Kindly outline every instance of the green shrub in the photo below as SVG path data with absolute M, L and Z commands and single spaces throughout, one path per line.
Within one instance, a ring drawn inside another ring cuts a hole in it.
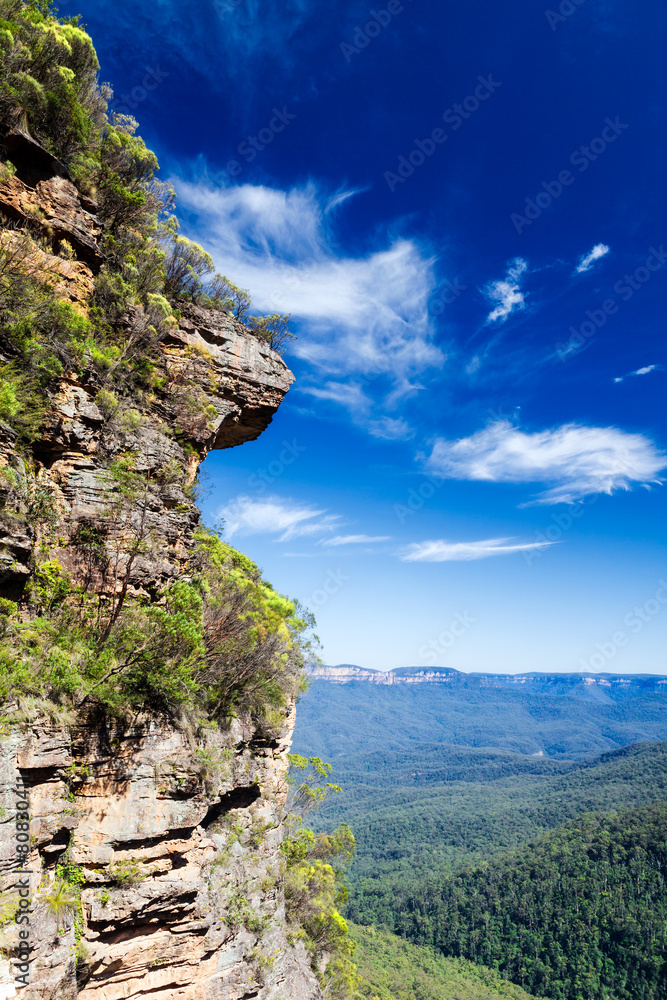
M 120 403 L 114 393 L 105 389 L 101 389 L 97 394 L 95 398 L 95 403 L 105 419 L 110 420 L 117 414 L 120 407 Z
M 263 339 L 267 341 L 272 349 L 282 355 L 285 351 L 288 343 L 296 338 L 293 332 L 291 316 L 277 313 L 273 313 L 262 317 L 251 317 L 249 321 L 250 328 Z
M 65 923 L 67 916 L 75 914 L 77 912 L 80 905 L 79 895 L 74 888 L 66 882 L 61 880 L 56 880 L 51 887 L 49 893 L 43 898 L 50 913 L 55 917 L 59 926 Z
M 202 247 L 186 238 L 175 233 L 171 237 L 171 243 L 166 262 L 166 273 L 165 290 L 168 296 L 178 299 L 188 299 L 196 302 L 202 292 L 204 285 L 204 279 L 214 271 L 214 265 L 211 257 Z
M 109 865 L 108 874 L 113 884 L 122 889 L 126 889 L 138 884 L 145 880 L 147 874 L 140 863 L 133 859 L 123 859 Z
M 240 288 L 226 277 L 217 274 L 206 292 L 212 305 L 225 311 L 233 314 L 236 319 L 243 321 L 247 315 L 252 303 L 249 292 Z
M 100 150 L 101 167 L 98 181 L 100 217 L 113 235 L 124 228 L 143 228 L 146 223 L 147 211 L 156 207 L 158 201 L 151 190 L 151 184 L 159 167 L 155 154 L 146 147 L 144 141 L 134 134 L 137 127 L 136 121 L 128 116 L 114 116 L 111 123 L 107 124 L 104 130 Z
M 11 421 L 21 410 L 21 403 L 17 394 L 18 387 L 17 380 L 9 377 L 11 369 L 6 366 L 0 374 L 0 419 L 7 421 Z
M 31 442 L 37 437 L 46 417 L 46 404 L 36 386 L 35 380 L 29 374 L 21 372 L 15 364 L 0 366 L 0 419 L 10 425 L 17 431 L 21 442 Z
M 37 617 L 25 623 L 8 607 L 0 643 L 0 703 L 18 695 L 48 698 L 55 704 L 75 707 L 94 702 L 117 714 L 143 709 L 173 716 L 185 712 L 218 721 L 239 712 L 250 713 L 267 734 L 281 728 L 285 703 L 304 688 L 303 663 L 311 654 L 307 635 L 311 622 L 300 615 L 294 603 L 277 594 L 262 578 L 254 564 L 204 529 L 200 529 L 192 565 L 192 580 L 180 580 L 164 587 L 153 602 L 123 597 L 130 569 L 112 585 L 122 595 L 108 606 L 82 591 L 74 592 L 57 562 L 43 562 L 36 570 L 29 586 L 29 599 Z M 118 462 L 114 479 L 118 492 L 109 523 L 123 523 L 124 511 L 136 510 L 138 484 L 135 473 Z M 115 563 L 107 554 L 108 538 L 98 530 L 92 541 L 91 557 L 101 566 Z M 135 555 L 142 551 L 143 537 L 125 540 Z M 88 551 L 82 537 L 82 551 Z
M 31 2 L 19 4 L 12 0 L 0 0 L 1 33 L 0 42 L 3 58 L 0 64 L 0 125 L 5 131 L 20 125 L 27 126 L 31 134 L 57 156 L 70 161 L 95 143 L 102 127 L 106 106 L 105 95 L 96 82 L 99 65 L 90 37 L 78 26 L 77 19 L 59 20 L 46 3 Z

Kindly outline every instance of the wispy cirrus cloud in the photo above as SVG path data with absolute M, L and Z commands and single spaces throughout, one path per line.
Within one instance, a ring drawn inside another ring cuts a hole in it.
M 505 278 L 488 283 L 484 289 L 484 294 L 493 307 L 487 318 L 487 323 L 503 322 L 515 311 L 525 308 L 525 295 L 521 288 L 521 279 L 529 267 L 527 263 L 523 258 L 517 258 L 508 265 L 508 271 Z
M 284 542 L 298 537 L 322 535 L 340 528 L 343 519 L 338 515 L 330 515 L 324 510 L 274 496 L 263 498 L 240 496 L 218 511 L 218 516 L 224 520 L 226 537 L 266 534 L 278 535 L 278 541 Z
M 406 441 L 414 437 L 415 431 L 405 419 L 401 417 L 394 417 L 384 416 L 362 422 L 362 426 L 364 426 L 373 437 L 388 441 Z
M 344 535 L 339 533 L 331 537 L 333 532 L 339 532 L 345 523 L 342 516 L 329 513 L 325 510 L 275 495 L 261 498 L 245 496 L 239 496 L 218 511 L 218 517 L 223 520 L 227 537 L 255 535 L 275 535 L 278 542 L 287 542 L 299 538 L 311 538 L 318 546 L 333 547 L 376 544 L 392 540 L 390 536 L 373 536 L 361 533 Z M 315 556 L 316 551 L 298 553 L 288 552 L 283 554 L 295 557 Z
M 380 543 L 391 540 L 391 536 L 371 536 L 363 534 L 338 536 L 324 540 L 323 545 L 329 547 L 336 547 L 348 545 L 369 544 Z
M 444 540 L 434 540 L 411 544 L 403 548 L 398 556 L 405 562 L 433 562 L 472 561 L 502 555 L 507 555 L 545 547 L 553 543 L 547 542 L 519 542 L 511 538 L 499 538 L 470 542 L 455 542 Z
M 305 385 L 297 387 L 298 391 L 320 400 L 334 402 L 352 411 L 365 412 L 371 407 L 372 401 L 358 382 L 346 382 L 329 380 L 322 385 L 314 386 Z
M 311 34 L 317 34 L 318 24 L 315 8 L 309 0 L 281 0 L 280 4 L 264 3 L 260 0 L 208 0 L 202 3 L 184 4 L 176 0 L 155 0 L 149 8 L 130 0 L 116 0 L 113 17 L 104 17 L 105 30 L 112 37 L 114 51 L 125 54 L 130 63 L 143 47 L 142 59 L 155 59 L 155 52 L 160 52 L 160 61 L 175 66 L 185 66 L 204 77 L 208 86 L 215 90 L 222 89 L 230 79 L 236 82 L 234 101 L 243 101 L 249 89 L 254 89 L 257 65 L 273 64 L 283 77 L 297 62 L 293 40 L 305 23 L 310 22 Z
M 196 232 L 222 270 L 240 285 L 251 288 L 256 310 L 287 312 L 303 324 L 303 331 L 291 350 L 329 378 L 361 374 L 387 378 L 403 386 L 421 372 L 444 364 L 443 352 L 433 343 L 434 329 L 428 313 L 428 300 L 436 284 L 433 259 L 413 240 L 388 238 L 383 246 L 364 255 L 352 256 L 341 251 L 333 229 L 336 213 L 331 207 L 348 199 L 352 192 L 338 192 L 330 197 L 312 183 L 286 191 L 259 185 L 217 186 L 208 179 L 198 182 L 174 179 L 180 202 L 196 217 Z
M 595 262 L 601 259 L 609 253 L 611 248 L 608 245 L 600 243 L 595 245 L 589 252 L 581 257 L 575 270 L 575 273 L 583 273 L 591 269 Z
M 662 482 L 660 474 L 667 466 L 667 455 L 660 451 L 652 441 L 640 434 L 633 434 L 611 427 L 589 427 L 570 423 L 550 430 L 532 433 L 523 431 L 506 420 L 498 420 L 469 437 L 454 441 L 439 438 L 435 443 L 426 464 L 431 473 L 445 478 L 504 483 L 542 483 L 550 486 L 531 502 L 539 504 L 573 503 L 588 495 L 601 493 L 610 494 L 617 490 L 630 490 L 634 486 Z
M 385 440 L 410 440 L 414 435 L 414 430 L 404 418 L 385 415 L 377 415 L 377 407 L 358 382 L 341 382 L 327 381 L 323 386 L 302 385 L 296 390 L 320 400 L 333 402 L 346 408 L 356 424 L 366 429 L 371 436 Z
M 622 383 L 625 379 L 637 376 L 641 376 L 649 374 L 655 371 L 663 371 L 664 369 L 662 365 L 657 364 L 653 364 L 648 366 L 642 367 L 623 376 L 614 378 L 614 383 Z

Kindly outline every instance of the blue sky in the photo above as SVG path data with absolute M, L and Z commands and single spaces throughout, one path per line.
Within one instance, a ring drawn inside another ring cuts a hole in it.
M 664 477 L 667 466 L 665 315 L 667 228 L 664 176 L 666 94 L 663 68 L 667 8 L 653 0 L 564 0 L 549 7 L 529 0 L 450 2 L 324 0 L 158 0 L 148 8 L 126 1 L 70 0 L 93 34 L 118 110 L 133 113 L 178 193 L 183 230 L 208 247 L 221 271 L 252 292 L 256 312 L 290 312 L 299 334 L 286 357 L 298 380 L 269 430 L 256 443 L 211 456 L 206 463 L 205 518 L 225 521 L 228 538 L 255 559 L 278 589 L 302 600 L 316 612 L 324 659 L 382 669 L 420 663 L 499 672 L 582 669 L 664 673 L 667 608 Z

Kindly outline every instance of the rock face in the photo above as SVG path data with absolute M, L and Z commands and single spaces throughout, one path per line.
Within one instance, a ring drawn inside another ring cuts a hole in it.
M 17 177 L 11 177 L 0 183 L 0 208 L 4 214 L 20 223 L 31 223 L 49 228 L 54 241 L 67 241 L 80 259 L 98 269 L 102 262 L 102 258 L 97 248 L 97 242 L 101 229 L 99 219 L 81 207 L 75 186 L 66 178 L 56 177 L 39 182 L 36 188 L 30 188 Z
M 287 940 L 280 851 L 286 795 L 286 759 L 294 722 L 293 710 L 274 742 L 260 741 L 249 719 L 236 719 L 228 728 L 191 731 L 142 717 L 121 725 L 93 715 L 57 724 L 30 710 L 0 727 L 0 1000 L 19 996 L 25 1000 L 128 1000 L 141 997 L 170 1000 L 318 1000 L 322 996 L 302 945 Z M 35 564 L 34 555 L 55 560 L 73 581 L 103 595 L 117 591 L 119 578 L 77 542 L 92 527 L 112 537 L 130 529 L 137 511 L 123 515 L 109 471 L 115 459 L 129 453 L 148 482 L 143 511 L 146 542 L 125 575 L 130 593 L 146 596 L 187 570 L 199 515 L 192 489 L 200 463 L 211 449 L 232 447 L 257 438 L 267 427 L 294 378 L 282 359 L 246 328 L 226 314 L 189 305 L 161 343 L 154 388 L 131 399 L 114 397 L 95 376 L 65 373 L 52 395 L 50 421 L 28 455 L 17 449 L 15 431 L 0 423 L 0 497 L 5 501 L 0 529 L 0 596 L 19 600 Z M 99 261 L 99 221 L 55 160 L 19 134 L 12 139 L 17 175 L 0 180 L 0 212 L 8 219 L 42 225 L 55 242 L 66 241 L 75 258 L 38 249 L 35 265 L 56 274 L 55 293 L 83 311 Z M 53 895 L 65 865 L 79 873 L 82 907 Z M 26 941 L 30 948 L 28 977 L 16 978 Z M 13 923 L 19 898 L 29 919 Z M 16 239 L 12 226 L 0 231 L 0 239 Z M 25 845 L 27 863 L 20 868 L 20 844 Z
M 281 884 L 282 819 L 286 793 L 285 770 L 294 717 L 290 718 L 279 743 L 254 744 L 252 727 L 238 720 L 227 730 L 200 735 L 166 728 L 146 719 L 126 728 L 93 719 L 69 729 L 38 723 L 4 736 L 0 748 L 0 799 L 4 818 L 0 865 L 6 893 L 18 882 L 11 869 L 16 859 L 15 809 L 17 781 L 29 786 L 31 852 L 29 857 L 31 970 L 29 984 L 16 995 L 10 977 L 0 978 L 0 998 L 19 995 L 27 1000 L 113 1000 L 149 996 L 167 1000 L 228 1000 L 254 997 L 275 1000 L 313 1000 L 321 995 L 303 949 L 287 942 Z M 76 929 L 67 913 L 60 924 L 49 903 L 49 876 L 67 851 L 67 862 L 80 867 L 85 879 L 82 926 Z M 9 945 L 18 948 L 18 926 L 6 932 Z
M 231 447 L 256 439 L 265 429 L 293 381 L 293 375 L 276 353 L 239 323 L 223 313 L 184 306 L 179 324 L 162 343 L 163 387 L 149 397 L 135 400 L 136 406 L 121 408 L 109 418 L 99 410 L 100 384 L 65 376 L 53 397 L 51 421 L 42 439 L 34 444 L 34 476 L 30 477 L 25 458 L 17 454 L 12 430 L 0 424 L 0 469 L 10 470 L 12 479 L 0 479 L 0 491 L 16 513 L 4 526 L 0 554 L 0 591 L 11 597 L 28 576 L 33 548 L 43 540 L 39 522 L 28 516 L 35 493 L 49 497 L 61 520 L 60 543 L 54 556 L 76 583 L 92 568 L 80 563 L 80 553 L 67 543 L 93 524 L 115 530 L 106 517 L 111 488 L 108 469 L 113 457 L 130 452 L 136 456 L 136 468 L 154 481 L 146 514 L 152 549 L 136 562 L 132 583 L 139 589 L 176 577 L 187 562 L 189 540 L 200 515 L 188 487 L 196 477 L 200 462 L 210 450 Z M 97 580 L 97 590 L 113 588 L 113 580 Z M 187 482 L 179 482 L 184 469 Z

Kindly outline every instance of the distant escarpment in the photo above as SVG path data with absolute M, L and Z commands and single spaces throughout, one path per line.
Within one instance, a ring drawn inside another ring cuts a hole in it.
M 488 687 L 500 688 L 522 686 L 528 690 L 569 693 L 575 691 L 588 692 L 594 697 L 613 691 L 618 692 L 626 690 L 659 691 L 667 685 L 667 676 L 655 675 L 622 675 L 606 673 L 543 673 L 539 672 L 515 674 L 464 673 L 453 668 L 421 666 L 398 668 L 389 671 L 371 670 L 352 665 L 344 664 L 335 666 L 309 666 L 306 671 L 311 679 L 343 684 L 358 681 L 381 685 L 432 684 L 445 684 L 472 689 Z
M 297 751 L 305 748 L 335 762 L 338 780 L 345 786 L 349 783 L 348 765 L 354 770 L 369 755 L 380 754 L 385 763 L 397 753 L 405 762 L 406 755 L 415 757 L 407 772 L 424 772 L 422 750 L 428 746 L 428 758 L 452 747 L 488 748 L 559 759 L 580 759 L 644 740 L 667 740 L 667 677 L 649 675 L 534 673 L 513 675 L 465 673 L 446 667 L 409 667 L 387 672 L 363 670 L 350 664 L 331 667 L 308 667 L 312 685 L 301 703 L 295 737 Z M 425 770 L 440 772 L 440 766 L 433 758 Z

